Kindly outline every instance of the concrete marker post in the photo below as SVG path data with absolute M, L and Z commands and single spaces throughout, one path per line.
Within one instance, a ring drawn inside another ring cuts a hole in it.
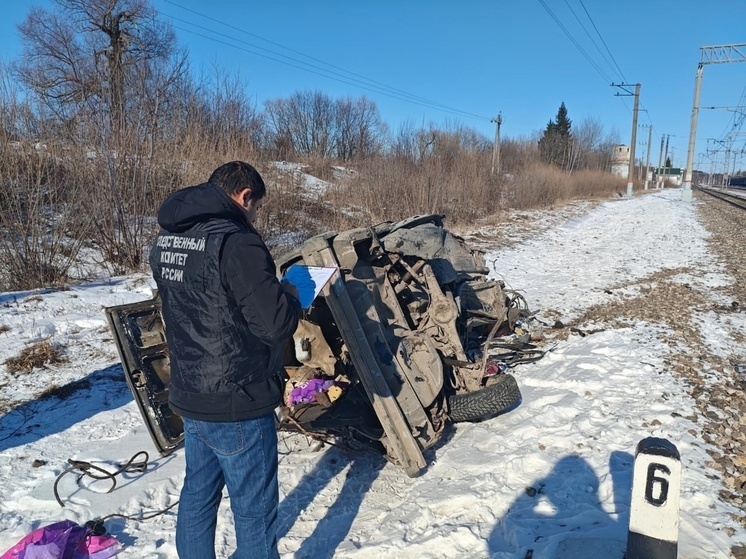
M 638 443 L 635 455 L 626 559 L 676 559 L 678 547 L 681 465 L 678 449 L 670 441 L 661 438 L 649 437 Z

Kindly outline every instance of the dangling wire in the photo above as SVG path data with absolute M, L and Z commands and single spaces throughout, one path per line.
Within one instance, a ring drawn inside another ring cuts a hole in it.
M 129 461 L 120 466 L 118 470 L 114 472 L 110 472 L 103 468 L 86 461 L 68 459 L 69 466 L 64 469 L 56 479 L 53 487 L 54 495 L 58 503 L 62 507 L 66 506 L 60 497 L 58 491 L 58 485 L 61 479 L 68 473 L 76 471 L 79 473 L 78 482 L 85 476 L 98 480 L 109 479 L 112 484 L 107 493 L 112 492 L 116 486 L 116 476 L 124 472 L 135 473 L 142 473 L 146 470 L 149 457 L 148 453 L 144 451 L 140 451 L 131 457 Z M 144 459 L 136 461 L 136 457 L 144 454 Z M 101 475 L 94 473 L 98 471 Z

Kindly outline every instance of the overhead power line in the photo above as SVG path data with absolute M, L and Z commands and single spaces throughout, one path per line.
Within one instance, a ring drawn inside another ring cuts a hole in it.
M 162 1 L 226 27 L 243 33 L 319 63 L 315 64 L 272 50 L 193 22 L 165 13 L 164 15 L 174 20 L 215 35 L 219 35 L 219 38 L 174 25 L 176 29 L 265 58 L 270 60 L 333 80 L 360 88 L 375 93 L 420 106 L 460 116 L 489 121 L 488 117 L 469 112 L 418 96 L 369 78 L 269 40 L 214 18 L 178 4 L 170 0 Z M 269 54 L 258 52 L 256 48 Z
M 598 28 L 583 2 L 583 0 L 579 0 L 579 2 L 604 47 L 609 58 L 603 52 L 589 32 L 586 27 L 568 1 L 564 0 L 567 6 L 577 22 L 583 30 L 603 59 L 613 72 L 617 72 L 624 82 L 628 81 L 612 53 Z M 572 34 L 562 23 L 547 5 L 544 0 L 538 0 L 539 2 L 560 28 L 591 65 L 606 82 L 613 82 L 607 75 L 582 47 Z M 624 97 L 620 97 L 627 110 L 631 113 L 633 110 Z M 646 109 L 642 108 L 651 126 L 656 129 Z
M 615 65 L 624 82 L 628 81 L 624 75 L 616 60 L 607 45 L 596 25 L 585 6 L 583 0 L 579 0 L 579 1 L 600 39 L 605 48 Z
M 567 0 L 564 0 L 568 8 L 589 39 L 611 70 L 614 72 L 615 70 L 612 64 L 598 45 L 596 41 L 588 31 L 585 25 L 578 16 L 575 11 Z M 593 23 L 592 19 L 590 23 Z M 621 71 L 620 74 L 621 77 Z
M 357 73 L 347 70 L 343 68 L 289 47 L 247 31 L 241 28 L 221 21 L 208 15 L 180 5 L 170 0 L 163 0 L 164 2 L 226 27 L 255 38 L 308 59 L 341 71 L 352 76 L 355 76 L 363 80 L 401 94 L 429 103 L 436 104 L 425 98 L 410 94 L 407 92 L 369 78 Z M 284 55 L 256 45 L 251 45 L 282 57 L 291 58 Z M 168 14 L 164 14 L 175 19 L 197 26 L 191 22 L 177 18 Z M 306 62 L 298 61 L 303 64 L 307 64 Z
M 719 139 L 723 139 L 727 136 L 731 129 L 734 124 L 735 126 L 737 114 L 733 113 L 728 120 L 723 131 L 719 136 Z M 737 106 L 740 106 L 746 104 L 746 88 L 745 86 L 738 101 Z
M 582 47 L 578 42 L 546 4 L 543 0 L 538 0 L 539 2 L 560 28 L 596 71 L 604 80 L 607 84 L 613 81 L 594 61 Z

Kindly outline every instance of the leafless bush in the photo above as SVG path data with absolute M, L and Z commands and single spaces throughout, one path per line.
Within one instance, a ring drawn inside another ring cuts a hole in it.
M 520 209 L 525 209 L 541 207 L 550 207 L 557 203 L 562 197 L 563 184 L 571 179 L 568 175 L 555 166 L 535 162 L 523 169 L 515 175 L 506 188 L 504 201 L 507 208 Z
M 499 209 L 501 194 L 501 183 L 490 176 L 491 149 L 480 141 L 480 136 L 465 128 L 453 127 L 444 130 L 431 126 L 425 129 L 403 126 L 393 141 L 391 154 L 371 158 L 354 167 L 357 174 L 348 187 L 329 192 L 327 198 L 333 206 L 347 205 L 361 212 L 359 218 L 366 223 L 400 219 L 414 215 L 428 213 L 445 214 L 453 223 L 469 221 L 480 215 Z
M 605 199 L 626 192 L 626 179 L 621 178 L 606 172 L 591 170 L 582 170 L 573 173 L 571 182 L 570 195 L 570 199 Z M 636 189 L 639 185 L 636 183 Z
M 22 101 L 6 79 L 0 85 L 0 105 L 6 137 L 0 144 L 0 288 L 16 290 L 55 285 L 65 282 L 71 267 L 77 260 L 81 244 L 87 233 L 87 224 L 78 220 L 76 215 L 83 198 L 83 185 L 64 160 L 63 147 L 50 142 L 32 144 L 24 136 L 31 130 L 38 130 L 40 125 L 33 108 L 27 101 Z
M 549 207 L 576 199 L 608 198 L 625 189 L 626 180 L 607 173 L 595 171 L 577 171 L 570 175 L 558 167 L 538 163 L 527 167 L 517 174 L 506 190 L 506 199 L 509 207 L 517 209 L 533 209 L 545 207 Z
M 333 167 L 336 162 L 330 159 L 315 158 L 312 158 L 305 160 L 306 162 L 303 168 L 303 172 L 324 181 L 330 182 L 334 180 L 334 171 Z
M 490 177 L 491 157 L 489 151 L 479 147 L 468 149 L 456 135 L 430 129 L 425 135 L 421 130 L 406 140 L 400 133 L 397 153 L 406 155 L 371 159 L 358 166 L 358 177 L 348 188 L 335 191 L 328 196 L 332 205 L 351 204 L 360 208 L 364 223 L 394 220 L 425 213 L 444 213 L 453 225 L 463 225 L 503 210 L 549 207 L 575 199 L 608 198 L 624 188 L 625 181 L 607 173 L 585 170 L 570 174 L 557 167 L 539 163 L 535 143 L 528 141 L 508 141 L 499 175 Z
M 296 248 L 307 238 L 326 231 L 337 229 L 339 213 L 325 202 L 323 193 L 306 188 L 300 173 L 280 171 L 276 165 L 259 165 L 259 169 L 267 185 L 268 192 L 265 203 L 258 215 L 256 226 L 265 238 L 272 253 L 277 256 Z
M 0 324 L 0 334 L 9 332 L 11 329 L 9 325 L 5 324 Z
M 48 340 L 43 340 L 27 347 L 23 349 L 19 355 L 14 357 L 9 358 L 4 362 L 9 372 L 14 373 L 26 374 L 31 373 L 34 369 L 62 363 L 66 361 L 60 348 L 54 345 Z
M 501 170 L 502 174 L 513 175 L 520 173 L 522 170 L 539 161 L 539 153 L 536 138 L 516 138 L 504 140 L 501 146 Z

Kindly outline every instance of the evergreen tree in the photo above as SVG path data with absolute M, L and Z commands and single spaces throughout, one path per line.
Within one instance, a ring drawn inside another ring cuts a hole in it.
M 568 116 L 567 109 L 563 101 L 553 122 L 550 120 L 538 144 L 542 160 L 547 163 L 556 165 L 563 166 L 571 162 L 572 142 L 572 135 L 571 131 L 572 123 Z
M 564 136 L 569 138 L 571 135 L 571 128 L 572 124 L 571 120 L 567 117 L 567 110 L 564 102 L 562 102 L 557 114 L 555 121 L 556 128 L 559 133 Z

